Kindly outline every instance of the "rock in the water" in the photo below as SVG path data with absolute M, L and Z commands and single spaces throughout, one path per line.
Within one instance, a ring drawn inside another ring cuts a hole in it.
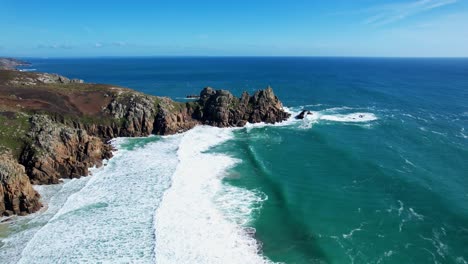
M 308 115 L 313 115 L 313 113 L 312 112 L 307 110 L 303 110 L 300 114 L 295 117 L 295 119 L 303 119 Z
M 281 103 L 277 97 L 275 96 L 271 87 L 264 90 L 257 91 L 253 96 L 249 96 L 248 92 L 244 92 L 240 98 L 233 96 L 229 91 L 223 90 L 217 90 L 207 87 L 200 93 L 199 107 L 194 114 L 195 118 L 200 120 L 204 124 L 222 127 L 244 126 L 247 122 L 256 123 L 263 122 L 272 124 L 283 121 L 291 115 L 284 111 Z
M 25 172 L 25 168 L 16 162 L 10 154 L 4 153 L 0 155 L 0 215 L 25 214 L 32 213 L 36 211 L 42 206 L 39 200 L 40 196 L 32 187 L 28 177 Z

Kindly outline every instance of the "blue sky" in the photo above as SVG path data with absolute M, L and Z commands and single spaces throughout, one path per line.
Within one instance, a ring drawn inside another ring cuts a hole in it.
M 197 0 L 152 0 L 102 1 L 98 0 L 62 1 L 48 0 L 36 1 L 0 0 L 0 56 L 75 57 L 102 56 L 183 56 L 187 55 L 202 56 L 368 56 L 403 57 L 468 57 L 468 0 L 403 0 L 399 1 L 373 0 L 330 0 L 324 1 L 302 0 Z

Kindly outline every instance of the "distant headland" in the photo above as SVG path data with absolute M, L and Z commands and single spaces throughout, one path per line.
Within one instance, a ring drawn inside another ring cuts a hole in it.
M 0 58 L 0 70 L 14 70 L 18 68 L 16 67 L 23 66 L 28 66 L 32 65 L 28 62 L 12 58 Z

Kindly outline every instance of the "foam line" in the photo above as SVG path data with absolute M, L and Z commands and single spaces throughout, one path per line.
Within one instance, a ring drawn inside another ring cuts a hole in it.
M 179 147 L 180 137 L 175 136 L 161 139 L 155 137 L 155 141 L 132 150 L 119 150 L 106 166 L 94 173 L 89 179 L 85 187 L 78 192 L 70 196 L 66 202 L 48 223 L 39 230 L 23 250 L 19 263 L 154 263 L 154 248 L 155 242 L 153 226 L 153 215 L 162 197 L 163 192 L 170 186 L 170 180 L 177 163 L 176 149 Z M 118 148 L 120 144 L 127 142 L 137 142 L 143 139 L 119 139 L 114 141 Z
M 256 240 L 251 235 L 252 231 L 245 226 L 251 219 L 252 211 L 257 209 L 264 198 L 257 193 L 236 187 L 225 185 L 222 180 L 228 168 L 235 165 L 238 161 L 229 156 L 205 152 L 210 148 L 232 138 L 232 130 L 201 126 L 185 133 L 178 151 L 179 163 L 173 177 L 172 186 L 165 194 L 162 202 L 155 215 L 155 227 L 156 245 L 155 249 L 156 263 L 197 263 L 201 264 L 216 263 L 268 263 L 265 258 L 259 254 L 259 247 Z

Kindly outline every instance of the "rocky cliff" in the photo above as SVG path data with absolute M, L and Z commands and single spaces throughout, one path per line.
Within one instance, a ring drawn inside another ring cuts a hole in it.
M 0 215 L 7 215 L 18 214 L 22 215 L 34 212 L 40 208 L 41 204 L 39 201 L 40 195 L 33 189 L 28 177 L 25 172 L 25 168 L 21 165 L 8 153 L 0 154 Z
M 88 175 L 88 167 L 101 166 L 103 159 L 107 159 L 112 156 L 111 147 L 100 138 L 88 135 L 87 130 L 73 128 L 54 122 L 46 115 L 35 115 L 30 118 L 31 128 L 29 135 L 30 141 L 26 143 L 23 152 L 20 157 L 19 162 L 26 167 L 26 171 L 30 179 L 33 184 L 47 184 L 58 183 L 61 178 L 74 178 Z
M 264 122 L 267 123 L 273 123 L 280 122 L 288 118 L 289 114 L 285 112 L 279 99 L 275 96 L 271 87 L 264 90 L 259 90 L 252 97 L 245 91 L 240 98 L 234 97 L 229 91 L 223 90 L 215 90 L 208 87 L 203 89 L 200 95 L 199 105 L 195 117 L 200 120 L 205 124 L 221 127 L 238 126 L 244 126 L 247 122 L 254 123 Z
M 271 88 L 258 91 L 251 96 L 245 91 L 239 99 L 226 90 L 215 90 L 209 87 L 202 90 L 199 101 L 185 103 L 175 102 L 168 98 L 147 95 L 128 89 L 106 85 L 88 84 L 55 75 L 39 73 L 22 73 L 14 71 L 0 71 L 0 122 L 9 129 L 0 130 L 0 152 L 11 151 L 10 159 L 2 158 L 0 162 L 7 169 L 3 169 L 0 197 L 0 213 L 31 213 L 39 208 L 38 196 L 29 184 L 52 184 L 60 182 L 60 178 L 74 178 L 88 175 L 88 168 L 101 165 L 103 160 L 112 157 L 111 146 L 107 143 L 109 139 L 116 137 L 125 137 L 146 136 L 152 134 L 165 135 L 183 132 L 200 124 L 222 127 L 243 126 L 248 122 L 255 123 L 260 122 L 273 123 L 280 122 L 289 117 Z

